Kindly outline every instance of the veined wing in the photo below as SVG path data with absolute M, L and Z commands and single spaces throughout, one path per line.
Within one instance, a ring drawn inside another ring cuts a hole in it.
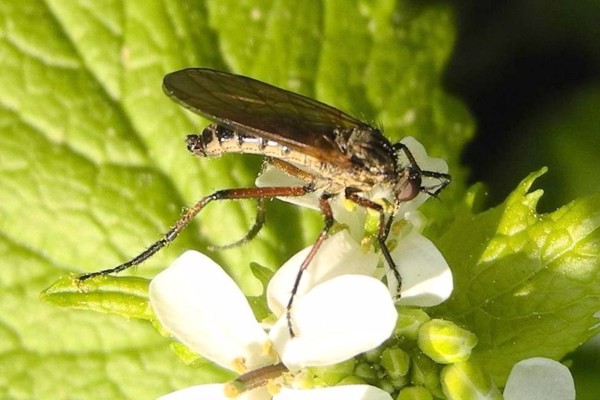
M 165 93 L 174 100 L 190 110 L 227 127 L 278 142 L 300 152 L 342 167 L 350 167 L 350 161 L 339 149 L 335 142 L 335 128 L 346 129 L 366 124 L 335 108 L 315 100 L 248 77 L 203 68 L 191 68 L 169 73 L 164 77 L 163 86 Z

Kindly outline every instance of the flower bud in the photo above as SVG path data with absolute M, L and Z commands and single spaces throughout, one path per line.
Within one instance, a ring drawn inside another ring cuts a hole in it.
M 447 364 L 465 361 L 469 359 L 472 350 L 477 343 L 477 337 L 471 332 L 461 328 L 452 322 L 439 319 L 434 319 L 423 324 L 419 330 L 418 340 L 418 344 L 420 348 L 425 354 L 438 363 Z
M 433 396 L 431 392 L 427 388 L 420 386 L 413 386 L 411 387 L 407 387 L 401 390 L 396 400 L 433 400 Z
M 399 348 L 389 348 L 384 350 L 381 356 L 381 364 L 386 371 L 388 376 L 392 379 L 396 379 L 406 375 L 408 372 L 410 365 L 410 358 L 408 354 L 403 350 Z
M 499 390 L 493 383 L 490 377 L 480 368 L 474 363 L 469 361 L 467 362 L 457 363 L 449 365 L 443 368 L 441 375 L 442 390 L 449 400 L 461 400 L 478 399 L 501 400 L 502 396 Z
M 419 329 L 422 325 L 424 323 L 430 320 L 430 317 L 425 312 L 420 309 L 401 307 L 398 310 L 398 316 L 394 330 L 394 335 L 398 337 L 405 338 L 411 340 L 417 340 Z

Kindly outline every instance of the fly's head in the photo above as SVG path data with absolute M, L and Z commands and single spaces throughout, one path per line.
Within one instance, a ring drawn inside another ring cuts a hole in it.
M 423 191 L 422 182 L 422 176 L 421 171 L 412 167 L 405 167 L 396 176 L 396 178 L 393 182 L 392 191 L 394 195 L 396 204 L 400 204 L 414 199 L 417 195 Z

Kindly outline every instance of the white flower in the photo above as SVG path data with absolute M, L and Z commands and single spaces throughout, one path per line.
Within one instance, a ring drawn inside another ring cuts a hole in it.
M 167 269 L 158 274 L 150 284 L 150 303 L 163 327 L 180 341 L 206 358 L 226 368 L 242 373 L 281 361 L 292 371 L 307 366 L 321 366 L 335 364 L 378 346 L 391 335 L 398 314 L 386 288 L 378 279 L 362 275 L 349 275 L 339 276 L 314 287 L 303 296 L 299 296 L 292 312 L 293 321 L 298 330 L 297 337 L 290 339 L 285 312 L 267 334 L 255 319 L 245 297 L 227 274 L 213 261 L 203 254 L 189 250 L 181 256 Z M 200 390 L 203 394 L 201 398 L 214 399 L 215 385 L 202 385 L 182 392 L 175 392 L 172 396 L 184 396 L 191 390 L 197 397 Z M 270 396 L 264 387 L 243 394 L 247 398 L 268 399 Z M 355 385 L 356 393 L 367 392 L 372 394 L 380 389 Z M 297 398 L 295 394 L 282 391 L 283 398 Z M 365 397 L 345 397 L 360 399 Z
M 559 362 L 545 358 L 538 357 L 524 360 L 515 364 L 511 371 L 506 384 L 503 395 L 506 400 L 575 400 L 576 395 L 573 378 L 568 368 Z
M 397 304 L 427 307 L 439 304 L 448 298 L 451 293 L 453 285 L 451 272 L 444 258 L 431 241 L 416 232 L 412 232 L 399 240 L 397 246 L 390 252 L 403 280 L 401 294 Z M 345 274 L 359 274 L 369 276 L 378 276 L 377 269 L 381 256 L 372 251 L 366 252 L 346 229 L 328 238 L 323 244 L 302 277 L 297 293 L 301 296 L 317 284 Z M 300 266 L 310 250 L 310 246 L 291 257 L 272 277 L 267 290 L 268 306 L 276 313 L 282 313 L 287 305 L 291 288 Z M 390 269 L 386 266 L 391 295 L 396 296 L 396 283 Z
M 378 346 L 391 335 L 397 316 L 390 292 L 397 295 L 394 274 L 388 269 L 389 290 L 381 283 L 380 255 L 372 251 L 365 251 L 361 245 L 367 215 L 363 209 L 348 211 L 342 195 L 331 201 L 335 219 L 349 228 L 326 239 L 301 278 L 291 312 L 291 320 L 296 336 L 290 339 L 287 316 L 287 304 L 301 264 L 309 253 L 310 247 L 299 252 L 284 264 L 271 280 L 267 289 L 268 305 L 278 319 L 267 334 L 254 318 L 248 303 L 235 284 L 213 260 L 199 253 L 188 251 L 152 280 L 150 287 L 150 302 L 162 326 L 180 341 L 206 358 L 226 368 L 241 373 L 282 362 L 291 373 L 307 366 L 327 366 L 346 360 Z M 416 208 L 429 197 L 424 192 L 411 201 L 402 204 L 397 214 L 410 223 L 400 231 L 389 235 L 396 243 L 392 245 L 391 255 L 403 279 L 400 303 L 427 306 L 438 304 L 449 296 L 452 289 L 452 277 L 446 262 L 434 245 L 419 233 L 421 225 Z M 385 391 L 366 385 L 345 386 L 305 390 L 285 387 L 273 395 L 265 386 L 243 392 L 239 399 L 392 399 Z M 223 385 L 200 385 L 170 394 L 164 399 L 224 399 Z M 409 137 L 411 151 L 423 169 L 445 172 L 448 168 L 442 160 L 428 158 L 420 144 Z M 257 181 L 257 186 L 286 186 L 303 184 L 272 168 L 268 168 Z M 299 198 L 283 199 L 313 207 L 321 193 L 316 192 Z M 375 187 L 372 192 L 364 195 L 372 199 L 389 198 L 390 194 Z
M 431 241 L 419 233 L 424 224 L 422 216 L 416 209 L 430 197 L 427 193 L 420 193 L 415 199 L 401 204 L 396 214 L 396 220 L 403 220 L 407 222 L 401 232 L 391 233 L 389 238 L 397 243 L 390 253 L 402 280 L 401 295 L 396 304 L 430 307 L 441 303 L 449 297 L 453 289 L 452 275 L 448 265 L 439 251 Z M 361 207 L 349 210 L 343 195 L 339 195 L 330 201 L 335 220 L 348 228 L 325 241 L 303 276 L 298 289 L 299 294 L 305 293 L 307 289 L 318 283 L 343 274 L 361 274 L 380 277 L 386 275 L 389 288 L 393 296 L 397 296 L 397 282 L 392 269 L 387 264 L 384 274 L 376 269 L 383 257 L 371 251 L 366 253 L 360 243 L 365 235 L 364 228 L 368 213 Z M 301 263 L 307 257 L 310 246 L 294 256 L 280 268 L 270 282 L 267 294 L 270 308 L 280 313 L 287 304 L 291 288 Z M 419 166 L 425 170 L 445 173 L 448 169 L 447 164 L 441 159 L 428 157 L 422 145 L 412 137 L 406 137 L 401 142 L 409 147 Z M 255 182 L 258 187 L 274 186 L 301 186 L 305 183 L 272 166 L 268 166 Z M 281 200 L 312 208 L 318 209 L 318 199 L 322 191 L 318 191 L 301 197 L 286 197 Z M 393 201 L 393 196 L 379 188 L 374 188 L 370 193 L 363 193 L 365 197 L 375 200 L 385 198 L 389 201 Z M 424 185 L 439 183 L 423 181 Z

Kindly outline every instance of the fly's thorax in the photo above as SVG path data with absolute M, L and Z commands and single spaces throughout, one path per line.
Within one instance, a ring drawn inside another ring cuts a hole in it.
M 347 129 L 338 129 L 335 131 L 336 137 L 336 143 L 341 151 L 349 158 L 355 170 L 362 170 L 367 174 L 374 176 L 375 180 L 378 181 L 395 174 L 396 166 L 396 155 L 393 146 L 383 135 L 379 129 L 366 125 L 362 125 Z

